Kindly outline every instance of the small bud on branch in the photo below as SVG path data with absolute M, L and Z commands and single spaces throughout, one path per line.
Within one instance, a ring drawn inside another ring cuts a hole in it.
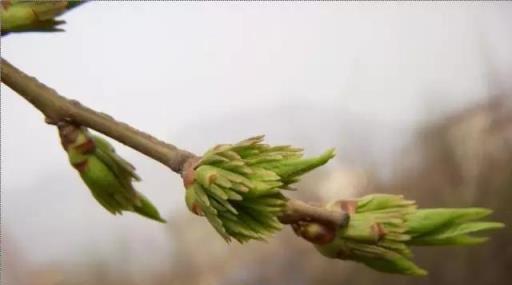
M 96 200 L 107 210 L 113 214 L 122 214 L 123 211 L 132 211 L 151 219 L 161 222 L 166 222 L 160 216 L 159 212 L 145 196 L 135 190 L 132 184 L 133 180 L 140 181 L 139 177 L 135 172 L 135 167 L 117 154 L 112 146 L 104 138 L 90 134 L 86 128 L 74 125 L 67 122 L 58 122 L 57 124 L 62 144 L 68 155 L 70 164 L 76 169 Z

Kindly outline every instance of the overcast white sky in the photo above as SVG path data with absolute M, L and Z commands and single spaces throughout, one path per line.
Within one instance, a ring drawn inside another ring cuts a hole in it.
M 272 3 L 92 2 L 64 15 L 66 32 L 51 34 L 14 34 L 1 39 L 2 57 L 59 92 L 184 148 L 200 153 L 215 143 L 233 142 L 255 134 L 266 134 L 270 143 L 289 143 L 305 147 L 309 155 L 333 146 L 338 147 L 338 164 L 346 158 L 352 163 L 363 161 L 386 165 L 421 123 L 483 99 L 493 93 L 495 84 L 503 90 L 512 91 L 512 3 Z M 131 214 L 115 218 L 98 206 L 68 162 L 59 144 L 56 130 L 43 123 L 43 117 L 20 97 L 2 84 L 2 235 L 27 259 L 36 263 L 74 260 L 84 254 L 109 259 L 109 251 L 128 246 L 146 263 L 133 266 L 148 266 L 169 254 L 166 228 Z M 149 197 L 166 217 L 184 208 L 182 184 L 177 176 L 158 164 L 123 146 L 118 146 L 118 151 L 135 164 L 144 181 L 136 186 Z

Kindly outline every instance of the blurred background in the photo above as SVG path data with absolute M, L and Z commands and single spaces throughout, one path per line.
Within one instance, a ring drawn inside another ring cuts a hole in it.
M 118 143 L 117 150 L 136 166 L 143 180 L 135 186 L 150 198 L 169 222 L 164 226 L 129 213 L 115 218 L 96 203 L 62 151 L 56 130 L 43 122 L 43 116 L 7 87 L 1 85 L 2 175 L 2 284 L 10 285 L 271 284 L 505 284 L 512 279 L 512 209 L 512 2 L 458 3 L 321 3 L 91 2 L 64 15 L 66 33 L 45 33 L 12 34 L 1 38 L 2 57 L 61 93 L 176 145 L 199 154 L 214 144 L 234 142 L 258 134 L 265 134 L 269 143 L 302 146 L 310 156 L 330 147 L 337 147 L 337 157 L 324 167 L 303 178 L 295 197 L 317 202 L 361 196 L 371 192 L 400 193 L 417 200 L 421 207 L 455 207 L 482 206 L 494 209 L 493 219 L 507 223 L 508 228 L 495 233 L 486 245 L 467 248 L 428 248 L 415 251 L 417 263 L 431 272 L 427 278 L 416 278 L 381 274 L 358 264 L 326 259 L 286 228 L 266 243 L 252 242 L 243 246 L 225 243 L 204 220 L 188 213 L 184 203 L 184 190 L 179 177 L 158 163 Z

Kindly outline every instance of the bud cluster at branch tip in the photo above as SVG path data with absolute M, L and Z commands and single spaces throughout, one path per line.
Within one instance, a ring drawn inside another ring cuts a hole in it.
M 301 175 L 324 164 L 334 156 L 334 150 L 329 150 L 317 157 L 309 158 L 303 158 L 302 150 L 288 145 L 278 146 L 270 146 L 263 143 L 263 135 L 247 139 L 235 144 L 226 144 L 218 145 L 208 151 L 199 159 L 185 168 L 182 175 L 186 189 L 186 202 L 189 209 L 195 214 L 206 217 L 209 222 L 222 237 L 228 242 L 233 238 L 241 243 L 251 240 L 264 240 L 266 236 L 280 229 L 282 225 L 277 218 L 286 208 L 287 199 L 280 190 L 295 190 L 291 185 L 299 181 Z
M 350 214 L 349 224 L 345 227 L 337 229 L 330 225 L 312 222 L 299 222 L 293 226 L 296 234 L 311 242 L 321 254 L 327 257 L 360 262 L 378 271 L 408 275 L 421 276 L 428 274 L 425 270 L 417 266 L 412 260 L 412 253 L 409 246 L 460 245 L 471 245 L 485 242 L 487 238 L 473 235 L 479 232 L 493 230 L 504 227 L 503 223 L 484 221 L 479 220 L 491 214 L 490 210 L 482 208 L 468 208 L 452 209 L 448 208 L 430 209 L 418 209 L 414 201 L 404 199 L 400 195 L 372 194 L 353 201 L 337 201 L 326 206 L 327 209 L 342 209 Z

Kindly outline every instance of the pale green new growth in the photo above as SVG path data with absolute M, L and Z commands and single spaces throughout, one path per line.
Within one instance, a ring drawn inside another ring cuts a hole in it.
M 187 186 L 186 201 L 190 210 L 199 215 L 204 215 L 219 234 L 227 241 L 233 238 L 242 243 L 252 239 L 263 240 L 269 234 L 281 229 L 281 224 L 277 218 L 284 210 L 287 202 L 286 198 L 281 192 L 282 188 L 291 190 L 290 185 L 298 181 L 301 175 L 325 163 L 334 156 L 334 150 L 329 150 L 319 157 L 302 159 L 302 149 L 294 148 L 290 146 L 270 146 L 263 143 L 263 136 L 257 136 L 232 145 L 219 145 L 206 152 L 194 169 L 194 180 L 192 184 Z
M 77 128 L 73 130 L 77 133 L 75 140 L 64 144 L 69 157 L 70 163 L 78 170 L 81 177 L 90 190 L 95 199 L 106 209 L 113 214 L 122 214 L 123 211 L 132 211 L 151 219 L 161 222 L 166 222 L 160 216 L 158 211 L 145 196 L 135 190 L 132 184 L 133 180 L 141 180 L 136 174 L 133 166 L 117 154 L 112 146 L 105 140 L 97 136 L 93 136 L 84 128 Z
M 35 0 L 2 0 L 0 14 L 1 12 L 1 31 L 3 35 L 12 32 L 30 32 L 34 31 L 41 32 L 46 32 L 63 31 L 58 26 L 66 22 L 54 19 L 68 10 L 84 2 L 83 1 L 73 0 L 33 1 Z
M 427 209 L 417 210 L 414 201 L 406 200 L 397 195 L 374 194 L 366 196 L 356 201 L 342 201 L 328 205 L 327 208 L 334 210 L 342 208 L 350 213 L 350 221 L 347 227 L 338 229 L 313 223 L 301 223 L 296 230 L 297 234 L 314 243 L 319 252 L 327 257 L 360 262 L 378 271 L 420 276 L 428 274 L 425 270 L 419 267 L 411 260 L 412 253 L 408 246 L 447 245 L 471 245 L 484 242 L 488 238 L 476 236 L 474 234 L 497 229 L 504 227 L 503 223 L 479 221 L 490 214 L 491 210 L 480 208 L 448 209 Z
M 474 233 L 503 228 L 504 224 L 496 222 L 483 222 L 478 220 L 487 216 L 493 212 L 491 210 L 483 208 L 467 208 L 463 209 L 425 209 L 419 210 L 408 218 L 407 224 L 409 229 L 408 233 L 413 237 L 408 243 L 412 245 L 470 245 L 485 242 L 488 238 L 470 235 Z

